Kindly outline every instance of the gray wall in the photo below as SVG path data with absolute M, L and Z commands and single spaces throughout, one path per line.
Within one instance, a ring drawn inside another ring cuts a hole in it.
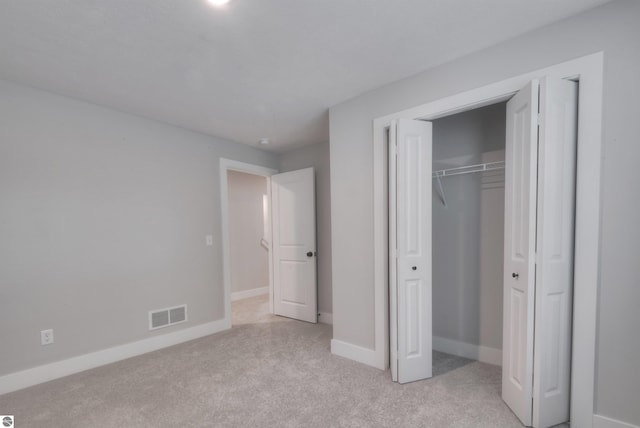
M 269 276 L 268 253 L 260 244 L 261 238 L 266 238 L 264 228 L 263 195 L 267 195 L 267 179 L 264 177 L 231 170 L 227 172 L 228 182 L 229 234 L 231 291 L 236 292 L 269 286 Z
M 315 167 L 316 193 L 316 202 L 318 269 L 318 311 L 332 314 L 332 294 L 331 219 L 330 172 L 329 163 L 330 159 L 329 152 L 329 142 L 317 144 L 286 152 L 282 156 L 280 162 L 280 171 L 284 172 L 311 167 Z
M 601 254 L 601 275 L 599 279 L 599 300 L 596 399 L 597 413 L 640 425 L 640 407 L 636 404 L 640 393 L 640 336 L 637 332 L 640 320 L 637 304 L 640 300 L 640 290 L 637 271 L 638 258 L 640 194 L 637 189 L 640 178 L 636 164 L 640 156 L 638 108 L 637 101 L 640 97 L 640 2 L 628 0 L 609 3 L 601 7 L 370 92 L 331 108 L 330 115 L 333 290 L 334 339 L 370 348 L 374 346 L 373 230 L 372 155 L 372 120 L 378 117 L 598 51 L 605 52 Z
M 2 340 L 0 375 L 220 319 L 224 316 L 219 181 L 219 158 L 223 157 L 277 168 L 279 157 L 247 146 L 228 142 L 97 106 L 6 82 L 0 81 L 0 334 Z M 189 323 L 152 332 L 148 332 L 147 311 L 183 303 L 189 304 Z M 39 331 L 48 328 L 55 329 L 55 344 L 41 347 Z M 206 234 L 214 235 L 214 246 L 205 246 Z
M 442 203 L 439 189 L 434 179 L 432 228 L 433 232 L 433 335 L 462 342 L 498 349 L 502 349 L 502 320 L 504 221 L 504 170 L 447 177 L 441 179 L 447 206 Z M 505 104 L 501 103 L 433 121 L 433 170 L 504 160 L 506 113 Z

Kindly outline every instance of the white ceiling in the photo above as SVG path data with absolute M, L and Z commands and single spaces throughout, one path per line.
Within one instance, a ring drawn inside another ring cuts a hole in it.
M 279 151 L 328 140 L 328 108 L 356 95 L 499 42 L 606 2 L 607 0 L 234 0 L 223 9 L 215 9 L 202 0 L 1 0 L 0 5 L 0 77 L 257 147 L 258 138 L 269 137 L 273 142 L 268 148 Z

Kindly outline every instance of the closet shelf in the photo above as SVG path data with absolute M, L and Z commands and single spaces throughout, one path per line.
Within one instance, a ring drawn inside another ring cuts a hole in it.
M 435 178 L 458 175 L 472 173 L 481 172 L 504 169 L 505 168 L 505 164 L 504 160 L 499 162 L 494 162 L 471 165 L 446 169 L 439 170 L 433 172 L 432 177 Z
M 505 168 L 505 161 L 500 161 L 498 162 L 494 162 L 471 165 L 440 170 L 435 171 L 432 173 L 432 177 L 437 180 L 438 185 L 442 202 L 445 207 L 447 207 L 447 205 L 444 191 L 442 186 L 441 179 L 443 177 L 466 174 L 480 172 L 484 172 L 496 170 L 500 170 Z

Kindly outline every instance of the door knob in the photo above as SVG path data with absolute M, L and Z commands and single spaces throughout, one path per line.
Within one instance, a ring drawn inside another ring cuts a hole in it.
M 418 267 L 414 266 L 413 265 L 412 270 L 416 271 L 414 270 L 417 270 L 417 268 Z
M 309 252 L 306 253 L 307 257 L 312 257 L 313 255 L 313 253 L 309 251 Z
M 519 273 L 512 273 L 512 277 L 516 279 L 520 278 L 519 277 Z

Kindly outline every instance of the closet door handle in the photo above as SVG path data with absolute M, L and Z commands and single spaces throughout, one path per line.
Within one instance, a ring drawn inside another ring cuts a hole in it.
M 412 270 L 416 271 L 414 270 L 417 270 L 417 268 L 418 267 L 414 266 L 413 265 Z
M 519 277 L 519 273 L 512 273 L 512 277 L 516 279 L 520 278 Z

